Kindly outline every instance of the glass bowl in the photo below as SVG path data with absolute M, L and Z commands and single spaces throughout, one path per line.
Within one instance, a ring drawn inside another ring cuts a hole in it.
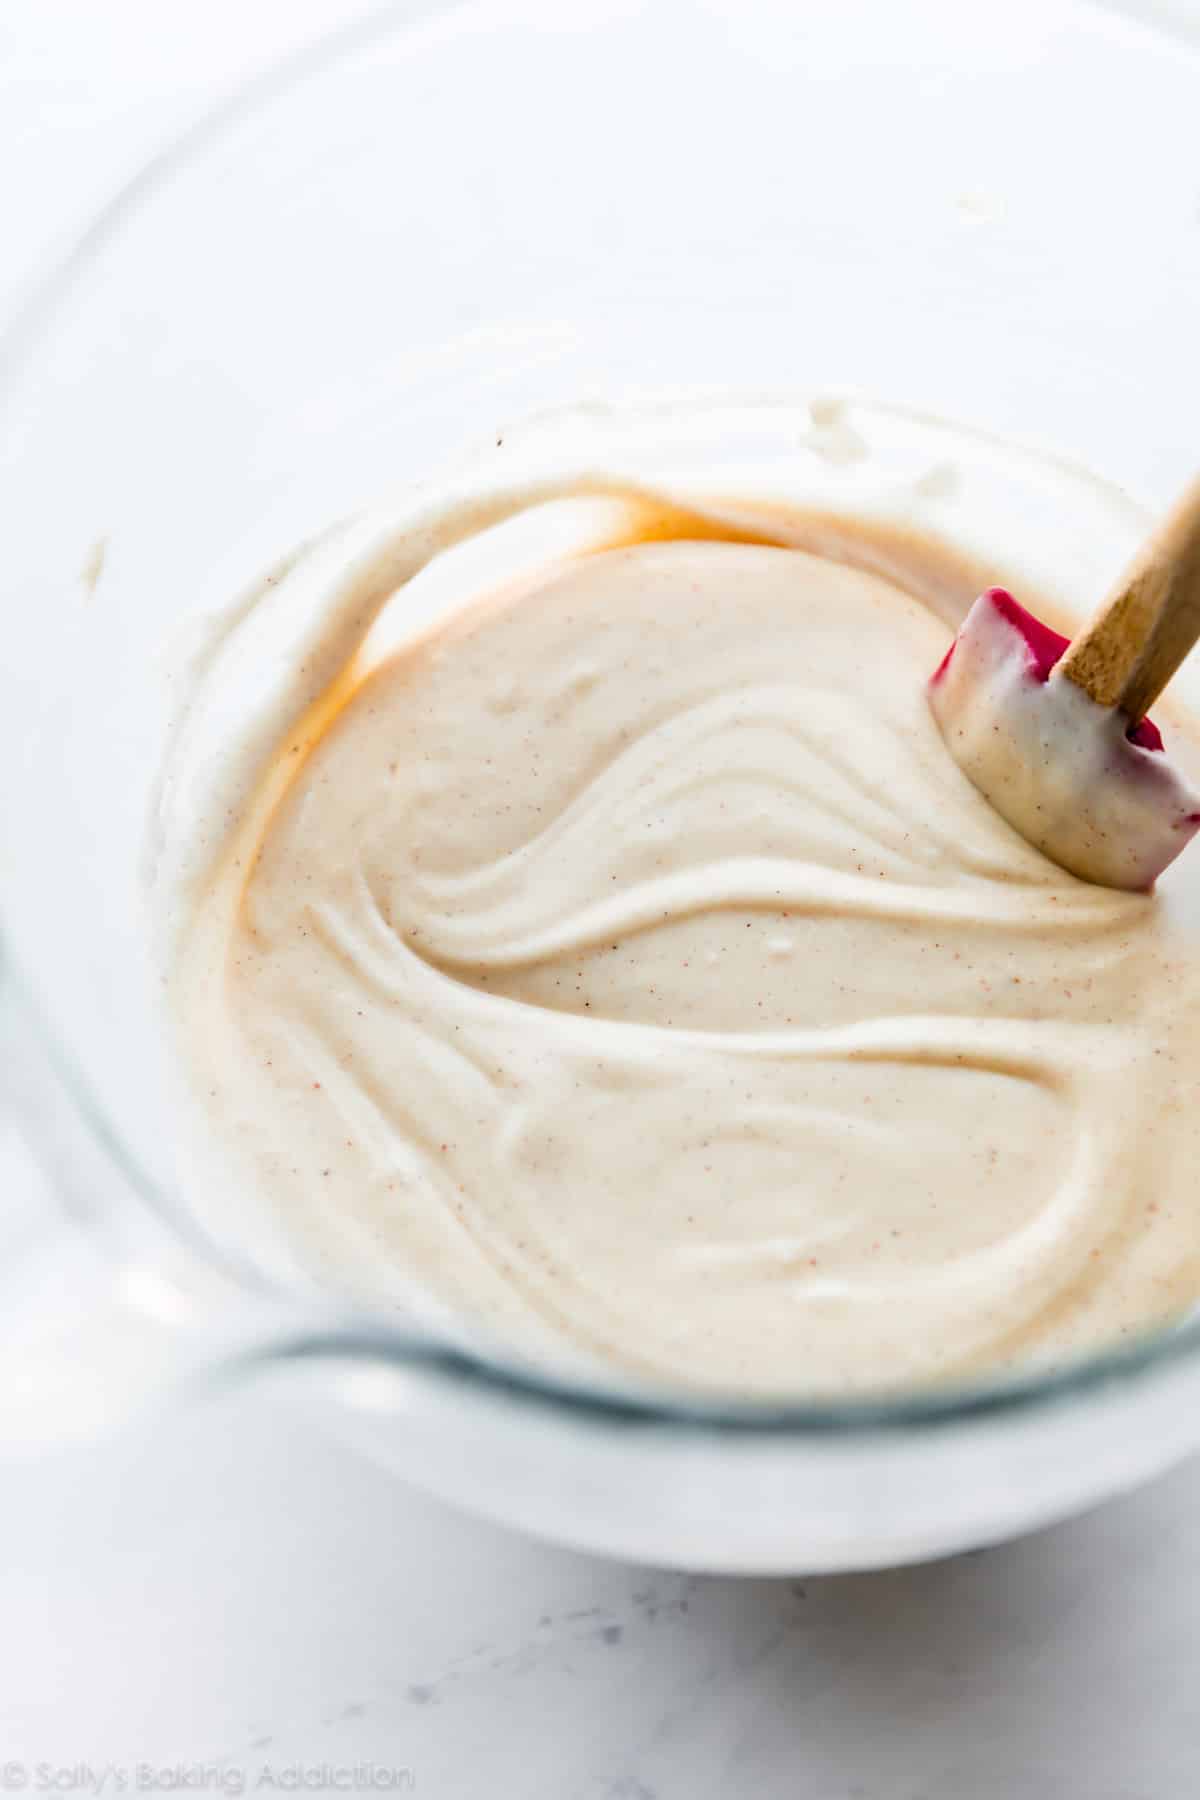
M 1200 1327 L 1016 1382 L 843 1405 L 716 1406 L 541 1376 L 285 1292 L 236 1234 L 236 1196 L 222 1196 L 222 1229 L 186 1202 L 138 886 L 145 816 L 167 725 L 163 641 L 327 521 L 548 409 L 686 394 L 873 394 L 936 441 L 938 415 L 964 421 L 1029 505 L 1060 504 L 1087 587 L 1116 568 L 1145 519 L 1193 471 L 1199 410 L 1200 219 L 1192 150 L 1200 70 L 1193 47 L 1141 16 L 1070 0 L 983 10 L 936 0 L 848 8 L 834 1 L 498 0 L 440 8 L 398 6 L 273 72 L 193 130 L 132 183 L 41 288 L 0 347 L 0 602 L 0 908 L 7 968 L 9 1098 L 74 1235 L 31 1234 L 12 1264 L 0 1425 L 13 1441 L 40 1442 L 163 1397 L 174 1381 L 253 1373 L 301 1397 L 409 1478 L 468 1506 L 565 1542 L 685 1566 L 750 1570 L 864 1568 L 992 1540 L 1132 1485 L 1200 1443 Z M 1003 449 L 1013 436 L 1066 462 Z M 118 1316 L 124 1354 L 100 1354 Z

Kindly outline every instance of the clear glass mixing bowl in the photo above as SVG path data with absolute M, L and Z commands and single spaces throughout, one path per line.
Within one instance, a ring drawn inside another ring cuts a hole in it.
M 47 1218 L 11 1217 L 0 1360 L 0 1430 L 11 1444 L 51 1440 L 189 1378 L 252 1371 L 306 1397 L 413 1480 L 489 1514 L 580 1545 L 703 1568 L 861 1568 L 993 1539 L 1130 1485 L 1200 1443 L 1200 1328 L 1009 1386 L 841 1407 L 705 1408 L 541 1379 L 282 1293 L 232 1231 L 214 1238 L 182 1202 L 137 890 L 143 823 L 166 720 L 160 648 L 174 622 L 226 598 L 282 550 L 369 497 L 548 407 L 698 387 L 769 394 L 849 388 L 1047 446 L 1157 506 L 1195 467 L 1199 410 L 1200 199 L 1194 146 L 1200 75 L 1195 46 L 1136 15 L 1072 0 L 1022 0 L 1005 8 L 787 0 L 501 0 L 442 8 L 398 6 L 258 82 L 145 170 L 45 284 L 0 349 L 0 903 L 7 971 L 4 1077 L 10 1111 L 46 1172 Z M 1028 481 L 1030 506 L 1056 492 L 1089 582 L 1124 554 L 1142 516 L 1132 499 L 1093 527 L 1088 482 L 1061 471 Z

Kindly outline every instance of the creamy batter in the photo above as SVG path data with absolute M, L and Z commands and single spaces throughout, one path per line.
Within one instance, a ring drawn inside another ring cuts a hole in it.
M 569 549 L 516 558 L 503 576 L 460 571 L 453 605 L 404 586 L 436 554 L 548 496 L 535 491 L 476 504 L 459 494 L 363 545 L 350 525 L 310 547 L 223 627 L 201 663 L 163 785 L 158 893 L 171 1004 L 192 1086 L 230 1179 L 312 1281 L 565 1365 L 585 1361 L 656 1382 L 747 1394 L 837 1394 L 942 1381 L 1084 1349 L 1178 1316 L 1200 1290 L 1200 1237 L 1192 1188 L 1199 1051 L 1194 941 L 1159 899 L 1087 886 L 1045 860 L 993 811 L 946 754 L 924 688 L 973 589 L 935 545 L 907 541 L 903 582 L 796 548 L 780 525 L 630 501 L 596 501 Z

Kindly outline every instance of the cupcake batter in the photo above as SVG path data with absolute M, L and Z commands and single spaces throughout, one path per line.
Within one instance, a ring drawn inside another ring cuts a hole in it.
M 990 809 L 945 752 L 924 689 L 947 643 L 946 600 L 956 581 L 931 548 L 924 590 L 701 516 L 628 507 L 626 524 L 423 617 L 415 599 L 399 631 L 382 605 L 430 555 L 492 523 L 451 508 L 356 562 L 344 530 L 308 549 L 220 640 L 201 669 L 164 789 L 169 993 L 194 1091 L 238 1190 L 260 1201 L 298 1267 L 319 1283 L 557 1361 L 599 1364 L 649 1381 L 751 1395 L 842 1394 L 944 1381 L 1089 1348 L 1179 1315 L 1200 1289 L 1200 1237 L 1191 1190 L 1200 1053 L 1192 940 L 1158 899 L 1087 886 L 1048 862 Z

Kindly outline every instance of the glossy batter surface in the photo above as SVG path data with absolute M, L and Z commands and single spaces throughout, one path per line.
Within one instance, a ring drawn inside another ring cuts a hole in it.
M 195 1091 L 233 1166 L 317 1280 L 380 1302 L 468 1321 L 504 1344 L 672 1383 L 748 1394 L 845 1393 L 955 1378 L 1112 1341 L 1181 1312 L 1200 1286 L 1190 1115 L 1200 1067 L 1191 943 L 1153 898 L 1090 887 L 1047 862 L 994 813 L 946 753 L 924 691 L 949 638 L 945 622 L 892 582 L 792 548 L 683 538 L 570 558 L 464 609 L 348 678 L 329 644 L 313 657 L 316 715 L 255 779 L 244 751 L 224 862 L 188 891 L 170 984 Z

